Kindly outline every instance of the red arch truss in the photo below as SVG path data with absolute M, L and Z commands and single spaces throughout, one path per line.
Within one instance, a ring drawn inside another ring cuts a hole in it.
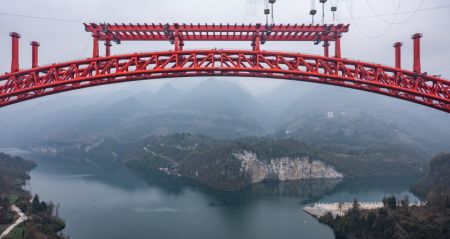
M 385 95 L 413 102 L 441 110 L 450 113 L 450 81 L 435 77 L 391 67 L 351 60 L 304 54 L 260 51 L 232 50 L 189 50 L 185 51 L 176 51 L 141 53 L 105 57 L 75 61 L 34 68 L 0 76 L 0 107 L 60 92 L 95 86 L 115 83 L 149 79 L 198 76 L 228 76 L 274 78 L 319 83 L 357 89 Z

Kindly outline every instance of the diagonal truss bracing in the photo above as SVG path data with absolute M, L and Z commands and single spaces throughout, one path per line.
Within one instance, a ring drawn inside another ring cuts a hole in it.
M 173 51 L 129 54 L 75 61 L 34 68 L 0 76 L 0 107 L 35 98 L 66 91 L 95 86 L 115 83 L 150 79 L 198 76 L 227 76 L 273 78 L 311 82 L 339 86 L 372 92 L 410 101 L 450 113 L 450 81 L 435 77 L 391 67 L 345 59 L 303 54 L 259 51 L 233 50 L 193 50 L 191 51 Z

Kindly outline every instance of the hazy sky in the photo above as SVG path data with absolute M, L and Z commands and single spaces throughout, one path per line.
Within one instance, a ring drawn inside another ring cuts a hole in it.
M 0 72 L 9 71 L 11 46 L 9 32 L 16 31 L 22 34 L 20 54 L 21 68 L 28 68 L 31 63 L 31 49 L 29 42 L 35 39 L 41 43 L 39 60 L 41 64 L 67 61 L 71 59 L 86 58 L 91 55 L 91 37 L 84 29 L 81 22 L 136 23 L 253 23 L 265 21 L 262 5 L 258 5 L 255 13 L 254 4 L 263 0 L 129 0 L 125 1 L 107 0 L 9 0 L 1 3 L 0 15 Z M 450 53 L 450 5 L 448 0 L 338 0 L 338 10 L 336 22 L 350 23 L 350 33 L 344 35 L 342 45 L 343 57 L 391 65 L 394 61 L 392 44 L 397 41 L 404 41 L 403 54 L 403 64 L 405 68 L 412 68 L 412 42 L 410 38 L 413 33 L 420 32 L 424 34 L 422 41 L 422 69 L 432 74 L 442 74 L 446 79 L 450 78 L 450 70 L 448 66 L 448 57 Z M 275 6 L 275 23 L 310 23 L 310 0 L 278 0 Z M 166 42 L 150 42 L 132 43 L 126 42 L 113 47 L 112 54 L 131 52 L 138 52 L 171 49 L 171 45 Z M 309 43 L 269 43 L 262 48 L 295 52 L 322 53 L 322 48 Z M 245 85 L 253 94 L 260 94 L 275 87 L 280 81 L 263 79 L 243 79 L 238 81 Z M 203 42 L 188 42 L 185 48 L 250 48 L 249 43 Z M 66 21 L 56 21 L 4 15 L 9 14 L 61 19 Z M 156 88 L 168 80 L 156 80 L 158 81 L 140 83 L 151 88 Z M 326 23 L 332 23 L 331 13 L 327 11 Z M 110 88 L 106 87 L 92 90 L 107 90 Z M 330 8 L 330 1 L 327 2 L 326 9 Z M 320 21 L 320 17 L 316 16 L 316 21 Z M 375 15 L 386 15 L 381 18 Z M 431 10 L 436 7 L 444 7 Z

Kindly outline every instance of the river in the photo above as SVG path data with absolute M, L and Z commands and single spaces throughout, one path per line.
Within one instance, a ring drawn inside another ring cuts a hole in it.
M 317 238 L 330 239 L 334 238 L 332 230 L 301 210 L 306 203 L 313 201 L 323 202 L 352 201 L 355 197 L 362 201 L 378 201 L 385 195 L 396 194 L 399 198 L 407 194 L 412 202 L 418 198 L 408 192 L 408 188 L 416 182 L 416 178 L 337 180 L 318 180 L 281 183 L 273 183 L 259 184 L 237 192 L 219 192 L 207 189 L 201 186 L 162 182 L 156 183 L 148 182 L 125 168 L 118 168 L 106 171 L 97 171 L 87 170 L 74 163 L 69 163 L 56 160 L 34 159 L 39 166 L 31 172 L 31 179 L 27 187 L 34 193 L 39 194 L 42 199 L 60 203 L 59 216 L 63 218 L 67 225 L 64 233 L 69 235 L 71 239 L 96 239 L 103 238 L 114 239 L 131 238 L 135 239 L 146 238 L 247 239 L 283 238 L 288 239 Z

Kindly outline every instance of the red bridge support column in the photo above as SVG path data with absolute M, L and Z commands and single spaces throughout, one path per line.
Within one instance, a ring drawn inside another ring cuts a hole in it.
M 416 73 L 421 73 L 421 68 L 420 49 L 420 40 L 422 36 L 422 34 L 421 33 L 417 33 L 413 35 L 412 38 L 414 42 L 414 56 L 413 71 L 418 72 Z
M 252 47 L 253 51 L 259 51 L 261 50 L 260 45 L 261 47 L 261 37 L 258 33 L 258 35 L 256 35 L 254 41 L 252 43 Z
M 182 51 L 183 49 L 184 43 L 182 38 L 181 38 L 179 33 L 178 30 L 175 30 L 174 33 L 174 39 L 175 51 Z
M 340 38 L 341 38 L 340 33 L 337 34 L 340 34 L 336 37 L 335 46 L 335 57 L 337 58 L 341 58 L 341 46 L 340 41 L 341 43 Z
M 330 43 L 327 41 L 325 41 L 323 45 L 324 49 L 324 55 L 325 57 L 329 57 L 329 49 Z
M 30 43 L 32 47 L 32 68 L 34 68 L 38 67 L 38 48 L 40 45 L 37 41 L 33 41 Z
M 184 45 L 183 43 L 178 36 L 175 36 L 174 43 L 175 47 L 175 51 L 179 51 L 183 50 L 183 45 Z
M 92 57 L 94 58 L 98 58 L 99 56 L 99 45 L 98 32 L 93 34 L 93 53 Z
M 397 69 L 401 69 L 401 48 L 403 44 L 402 42 L 397 42 L 394 44 L 395 52 L 395 66 Z
M 19 40 L 21 36 L 19 33 L 15 32 L 11 32 L 10 35 L 12 38 L 12 49 L 11 68 L 11 73 L 13 73 L 19 71 Z
M 111 55 L 111 51 L 110 50 L 112 49 L 110 49 L 112 45 L 110 41 L 106 41 L 105 44 L 105 56 L 107 57 Z

